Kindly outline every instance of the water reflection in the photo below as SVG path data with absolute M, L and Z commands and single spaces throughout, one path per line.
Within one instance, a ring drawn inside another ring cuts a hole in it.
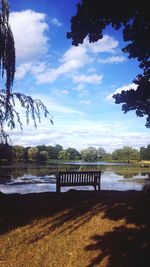
M 136 181 L 134 181 L 134 178 L 131 180 L 126 181 L 123 175 L 119 175 L 114 172 L 110 172 L 105 171 L 107 172 L 102 173 L 101 188 L 104 190 L 116 190 L 121 191 L 134 190 L 141 191 L 143 187 L 143 183 L 139 183 Z
M 0 191 L 4 193 L 5 194 L 11 194 L 15 193 L 24 194 L 32 193 L 49 192 L 55 192 L 56 190 L 56 185 L 54 184 L 50 184 L 50 183 L 48 184 L 36 184 L 32 185 L 34 184 L 13 185 L 9 186 L 11 185 L 0 185 Z
M 142 190 L 143 187 L 146 181 L 150 180 L 150 172 L 142 172 L 138 169 L 128 164 L 93 164 L 76 164 L 70 163 L 72 164 L 29 164 L 2 166 L 0 168 L 0 191 L 4 193 L 16 193 L 25 194 L 35 192 L 56 192 L 56 173 L 59 171 L 81 171 L 98 170 L 102 170 L 101 183 L 101 190 L 117 190 L 121 191 L 130 190 Z M 84 187 L 75 187 L 75 189 L 82 190 L 86 189 L 93 190 L 93 187 L 86 186 Z M 62 191 L 66 191 L 72 187 L 68 187 L 62 188 Z

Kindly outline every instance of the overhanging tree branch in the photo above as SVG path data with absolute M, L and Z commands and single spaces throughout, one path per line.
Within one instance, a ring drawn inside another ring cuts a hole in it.
M 31 96 L 27 96 L 21 93 L 13 92 L 12 89 L 15 73 L 15 48 L 13 35 L 9 23 L 9 6 L 7 0 L 0 0 L 0 41 L 0 74 L 1 78 L 5 80 L 5 89 L 0 89 L 0 142 L 7 142 L 8 135 L 5 131 L 3 127 L 7 125 L 11 130 L 15 128 L 17 122 L 22 130 L 23 127 L 20 116 L 15 107 L 16 100 L 18 100 L 20 104 L 24 109 L 26 115 L 27 123 L 29 123 L 29 117 L 33 120 L 35 127 L 37 126 L 37 119 L 40 123 L 41 115 L 41 111 L 45 117 L 49 117 L 51 123 L 54 123 L 46 107 L 41 101 L 37 99 L 33 99 Z
M 150 55 L 150 21 L 148 1 L 145 0 L 141 1 L 115 1 L 117 0 L 106 2 L 108 1 L 90 0 L 82 0 L 80 4 L 77 5 L 77 14 L 71 18 L 71 31 L 67 33 L 67 37 L 72 40 L 72 44 L 76 46 L 83 43 L 85 37 L 89 37 L 89 42 L 95 42 L 103 37 L 103 32 L 107 25 L 111 25 L 115 30 L 122 29 L 123 31 L 123 35 L 124 41 L 127 41 L 129 43 L 122 49 L 124 53 L 128 53 L 129 58 L 135 58 L 139 61 L 139 65 L 141 69 L 141 73 L 135 78 L 133 82 L 137 84 L 137 90 L 132 89 L 127 91 L 123 91 L 119 94 L 114 95 L 115 103 L 122 104 L 122 109 L 125 113 L 131 110 L 135 110 L 137 116 L 141 117 L 146 116 L 146 127 L 150 127 Z

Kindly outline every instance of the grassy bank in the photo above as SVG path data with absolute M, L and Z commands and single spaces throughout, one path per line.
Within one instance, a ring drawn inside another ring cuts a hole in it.
M 124 192 L 106 191 L 96 192 L 79 192 L 70 190 L 69 192 L 60 194 L 52 193 L 21 195 L 0 195 L 0 229 L 1 233 L 0 238 L 0 267 L 18 267 L 22 266 L 26 267 L 30 266 L 37 267 L 90 267 L 97 266 L 104 267 L 109 266 L 113 267 L 146 266 L 150 266 L 149 252 L 150 248 L 149 238 L 150 234 L 150 217 L 149 213 L 150 203 L 150 195 L 139 192 L 132 191 Z

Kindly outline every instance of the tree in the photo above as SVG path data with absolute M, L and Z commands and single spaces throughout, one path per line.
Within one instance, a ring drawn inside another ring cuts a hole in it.
M 97 160 L 97 152 L 96 148 L 92 147 L 90 147 L 81 151 L 81 159 L 87 161 L 93 161 Z
M 148 160 L 150 160 L 150 144 L 149 146 L 148 144 L 147 149 Z
M 70 155 L 68 151 L 67 150 L 63 150 L 59 152 L 59 157 L 58 158 L 62 160 L 70 160 Z
M 11 129 L 15 128 L 17 121 L 22 129 L 22 123 L 19 114 L 15 108 L 15 103 L 17 99 L 20 104 L 24 109 L 26 114 L 27 124 L 30 118 L 34 121 L 35 128 L 37 125 L 37 119 L 40 123 L 41 114 L 41 110 L 43 112 L 45 117 L 49 116 L 49 112 L 45 106 L 40 100 L 36 99 L 32 99 L 32 97 L 22 94 L 18 92 L 13 92 L 12 89 L 15 73 L 15 47 L 13 35 L 9 23 L 9 6 L 7 0 L 0 0 L 0 58 L 0 75 L 5 81 L 4 89 L 0 89 L 0 142 L 7 142 L 7 138 L 8 136 L 3 127 L 6 125 Z M 52 119 L 50 117 L 50 122 L 53 123 Z
M 150 127 L 150 63 L 149 59 L 150 55 L 150 37 L 150 19 L 149 12 L 148 1 L 131 1 L 127 0 L 123 2 L 121 1 L 111 1 L 108 3 L 107 1 L 91 0 L 82 0 L 80 4 L 77 5 L 77 14 L 71 18 L 71 32 L 66 33 L 68 38 L 72 39 L 72 44 L 76 46 L 83 43 L 84 39 L 88 36 L 90 42 L 95 42 L 102 38 L 103 38 L 103 33 L 106 26 L 110 25 L 116 30 L 122 29 L 124 41 L 128 43 L 122 50 L 129 55 L 129 58 L 137 58 L 140 67 L 142 72 L 132 81 L 138 86 L 136 90 L 132 89 L 113 95 L 116 104 L 122 104 L 122 111 L 126 113 L 131 110 L 135 110 L 137 116 L 144 117 L 142 116 L 146 115 L 146 127 Z
M 150 145 L 149 145 L 145 148 L 146 147 L 141 147 L 140 150 L 140 159 L 143 160 L 150 160 Z
M 128 161 L 128 162 L 132 159 L 136 159 L 136 161 L 139 157 L 139 153 L 136 149 L 132 149 L 134 148 L 128 146 L 124 146 L 122 149 L 122 151 L 123 159 Z
M 112 154 L 112 159 L 114 160 L 118 160 L 130 162 L 130 160 L 138 160 L 139 158 L 139 151 L 128 146 L 124 146 L 123 148 L 114 150 Z
M 70 160 L 80 159 L 80 153 L 74 148 L 70 148 L 66 149 L 67 151 L 70 155 Z
M 107 155 L 106 151 L 102 148 L 100 146 L 97 150 L 97 159 L 101 160 L 102 159 Z
M 37 160 L 39 153 L 38 148 L 36 147 L 32 147 L 30 148 L 29 148 L 28 152 L 28 156 L 30 160 Z
M 122 149 L 117 149 L 113 151 L 112 154 L 112 160 L 118 160 L 122 159 Z
M 57 144 L 54 146 L 47 146 L 47 151 L 50 159 L 58 159 L 59 157 L 59 152 L 63 150 L 63 147 L 61 145 Z
M 48 152 L 44 150 L 45 151 L 41 151 L 38 153 L 37 160 L 40 161 L 46 161 L 48 158 Z
M 12 158 L 12 150 L 11 146 L 6 143 L 4 144 L 0 144 L 0 160 L 4 160 L 3 159 L 10 161 Z
M 23 160 L 24 160 L 25 150 L 26 149 L 22 146 L 16 145 L 12 147 L 13 160 L 14 159 L 18 161 Z
M 61 145 L 57 144 L 56 144 L 54 148 L 54 159 L 58 159 L 59 155 L 59 152 L 64 149 L 63 148 Z
M 43 151 L 47 151 L 47 149 L 46 145 L 39 145 L 37 146 L 36 146 L 39 152 Z

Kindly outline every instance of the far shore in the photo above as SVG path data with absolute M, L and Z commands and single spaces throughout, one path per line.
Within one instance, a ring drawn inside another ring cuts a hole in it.
M 133 160 L 128 161 L 116 160 L 107 160 L 95 161 L 89 162 L 91 161 L 75 160 L 61 160 L 57 159 L 44 161 L 35 161 L 31 160 L 23 161 L 24 160 L 19 161 L 15 161 L 1 160 L 0 158 L 0 166 L 4 166 L 10 164 L 14 165 L 25 164 L 67 164 L 72 163 L 77 164 L 75 163 L 82 164 L 88 164 L 92 163 L 96 164 L 100 163 L 104 164 L 102 163 L 116 163 L 120 164 L 125 163 L 125 164 L 127 163 L 131 164 L 136 165 L 146 164 L 150 166 L 150 161 L 148 160 L 143 160 L 139 161 Z

